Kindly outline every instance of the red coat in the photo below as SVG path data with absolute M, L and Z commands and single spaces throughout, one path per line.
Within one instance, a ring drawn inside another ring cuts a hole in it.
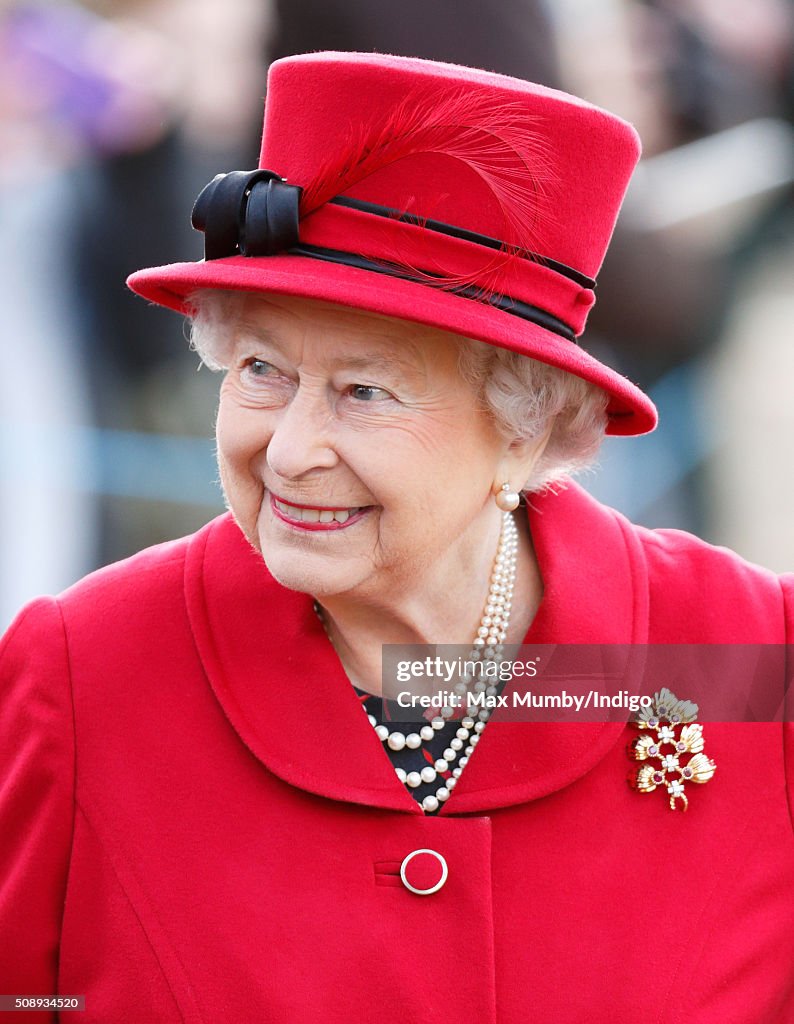
M 625 783 L 627 725 L 491 723 L 441 814 L 427 817 L 399 783 L 313 613 L 311 599 L 276 585 L 227 515 L 188 538 L 151 549 L 89 577 L 56 600 L 42 599 L 27 607 L 8 634 L 3 651 L 0 746 L 0 992 L 85 994 L 84 1023 L 198 1024 L 471 1021 L 477 1024 L 620 1024 L 791 1024 L 794 1020 L 794 833 L 791 826 L 794 741 L 791 725 L 704 725 L 708 753 L 719 765 L 714 779 L 693 791 L 688 813 L 671 811 L 663 794 L 634 793 Z M 534 641 L 791 643 L 793 584 L 680 532 L 637 529 L 572 486 L 560 495 L 533 499 L 529 515 L 546 592 L 528 639 Z M 447 858 L 449 879 L 434 895 L 417 896 L 401 884 L 398 865 L 417 848 L 432 848 Z

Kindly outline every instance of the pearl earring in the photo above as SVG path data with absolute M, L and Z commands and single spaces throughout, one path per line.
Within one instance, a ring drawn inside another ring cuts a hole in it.
M 495 496 L 495 501 L 500 510 L 506 512 L 510 512 L 516 509 L 520 502 L 520 495 L 516 492 L 512 490 L 509 482 L 505 482 Z

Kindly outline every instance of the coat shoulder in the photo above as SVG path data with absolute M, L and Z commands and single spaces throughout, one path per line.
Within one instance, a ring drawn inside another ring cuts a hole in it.
M 94 571 L 61 593 L 57 597 L 67 627 L 75 628 L 81 625 L 91 625 L 94 633 L 97 626 L 124 624 L 128 627 L 183 604 L 185 562 L 192 547 L 203 544 L 214 527 L 229 517 L 220 516 L 192 534 L 146 548 L 127 558 Z
M 647 568 L 652 618 L 674 616 L 682 633 L 678 642 L 682 642 L 689 627 L 697 630 L 701 638 L 705 626 L 713 642 L 744 643 L 783 643 L 792 630 L 792 610 L 785 598 L 792 585 L 793 576 L 782 577 L 765 568 L 747 561 L 730 549 L 713 545 L 687 532 L 673 529 L 654 529 L 628 524 L 642 551 Z
M 634 618 L 647 616 L 649 643 L 785 643 L 794 635 L 792 601 L 794 575 L 782 576 L 746 560 L 728 548 L 716 546 L 678 529 L 652 529 L 633 523 L 620 512 L 600 502 L 577 484 L 569 480 L 565 487 L 546 500 L 540 509 L 563 535 L 575 538 L 568 572 L 576 572 L 576 560 L 589 559 L 601 569 L 601 578 L 591 578 L 590 586 L 595 587 L 606 604 L 631 596 Z

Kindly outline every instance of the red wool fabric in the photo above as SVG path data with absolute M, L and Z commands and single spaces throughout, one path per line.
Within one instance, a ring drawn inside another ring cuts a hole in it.
M 416 59 L 369 54 L 325 53 L 285 58 L 270 67 L 260 165 L 304 189 L 300 228 L 301 242 L 471 282 L 483 293 L 504 294 L 556 315 L 580 336 L 595 293 L 535 260 L 502 253 L 410 223 L 327 204 L 328 199 L 341 195 L 443 222 L 523 248 L 594 278 L 601 266 L 628 182 L 640 154 L 639 136 L 627 122 L 568 94 L 492 73 Z M 181 263 L 136 272 L 128 282 L 133 291 L 152 301 L 184 312 L 186 297 L 199 288 L 226 288 L 315 298 L 441 328 L 532 356 L 592 381 L 610 394 L 608 433 L 637 434 L 653 430 L 657 419 L 654 405 L 634 384 L 590 355 L 584 347 L 477 298 L 466 298 L 439 287 L 292 254 L 263 257 L 233 256 L 196 263 Z
M 190 537 L 154 548 L 89 577 L 56 599 L 41 598 L 25 609 L 4 639 L 0 661 L 0 992 L 85 994 L 84 1024 L 131 1021 L 159 1024 L 266 1021 L 280 1024 L 470 1020 L 483 1024 L 605 1024 L 640 1020 L 660 1024 L 788 1024 L 794 1020 L 794 834 L 791 827 L 794 738 L 790 724 L 703 724 L 708 754 L 719 766 L 713 780 L 692 790 L 688 813 L 670 811 L 664 793 L 640 794 L 626 786 L 628 725 L 490 723 L 440 815 L 426 816 L 398 780 L 313 612 L 311 597 L 280 588 L 228 515 Z M 546 589 L 528 643 L 792 643 L 794 584 L 679 532 L 638 529 L 572 484 L 560 494 L 532 498 L 528 516 Z M 434 849 L 446 859 L 449 877 L 437 893 L 416 896 L 399 881 L 400 863 L 417 849 Z M 16 1015 L 15 1020 L 54 1020 L 41 1013 Z

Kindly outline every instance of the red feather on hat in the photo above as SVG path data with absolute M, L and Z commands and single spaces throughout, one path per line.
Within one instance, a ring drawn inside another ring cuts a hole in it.
M 456 287 L 474 284 L 484 292 L 495 291 L 498 277 L 510 259 L 535 253 L 539 246 L 543 226 L 550 221 L 557 178 L 552 167 L 548 145 L 538 129 L 538 119 L 530 115 L 517 103 L 505 102 L 487 94 L 474 98 L 469 91 L 454 91 L 445 98 L 415 96 L 407 97 L 384 122 L 352 128 L 349 142 L 336 146 L 336 155 L 325 162 L 314 180 L 302 186 L 301 215 L 305 216 L 387 166 L 416 155 L 435 154 L 459 160 L 479 177 L 499 206 L 504 219 L 504 245 L 501 251 L 490 253 L 484 267 L 467 276 L 445 274 L 441 268 L 430 273 L 408 265 L 396 255 L 395 262 L 439 287 Z

